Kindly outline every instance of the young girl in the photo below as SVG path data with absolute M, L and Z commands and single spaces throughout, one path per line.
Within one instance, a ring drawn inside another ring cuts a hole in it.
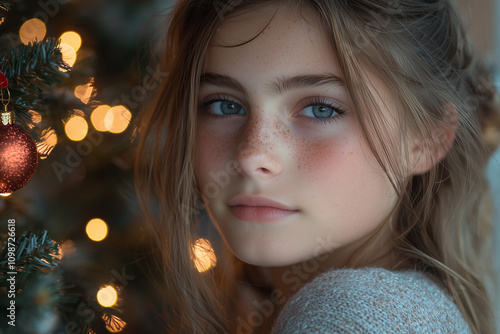
M 144 110 L 137 164 L 137 188 L 159 251 L 166 307 L 166 333 L 494 333 L 494 319 L 484 277 L 489 268 L 487 185 L 484 176 L 485 163 L 497 143 L 482 134 L 497 131 L 499 107 L 489 73 L 473 48 L 451 1 L 445 0 L 179 0 L 171 16 L 161 63 L 168 76 L 163 82 L 153 106 Z M 199 274 L 194 264 L 193 242 L 200 236 L 200 202 L 221 236 L 230 255 L 217 254 L 219 263 L 212 270 Z

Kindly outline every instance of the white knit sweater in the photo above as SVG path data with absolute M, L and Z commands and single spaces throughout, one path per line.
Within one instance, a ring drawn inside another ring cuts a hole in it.
M 345 269 L 329 271 L 319 276 L 299 290 L 286 305 L 276 321 L 272 334 L 317 333 L 416 333 L 420 334 L 431 333 L 471 333 L 470 328 L 450 296 L 443 291 L 440 287 L 424 274 L 416 271 L 396 272 L 378 268 L 365 268 L 363 269 Z

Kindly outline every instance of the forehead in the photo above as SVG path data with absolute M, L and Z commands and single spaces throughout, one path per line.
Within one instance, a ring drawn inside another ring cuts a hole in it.
M 268 84 L 278 78 L 304 75 L 328 75 L 340 78 L 344 83 L 354 78 L 346 79 L 338 62 L 333 45 L 319 15 L 309 8 L 290 8 L 274 5 L 266 5 L 232 14 L 219 26 L 209 47 L 204 72 L 226 75 L 240 83 L 251 93 L 258 93 L 264 91 Z M 371 113 L 389 126 L 394 127 L 399 115 L 395 97 L 374 70 L 362 62 L 358 62 L 357 66 L 359 77 L 350 85 L 364 83 L 351 89 L 363 90 L 362 101 L 357 105 L 363 110 L 355 110 L 355 114 Z M 350 100 L 352 92 L 345 91 Z
M 335 54 L 316 16 L 310 11 L 281 7 L 274 5 L 265 5 L 232 14 L 219 26 L 211 42 L 207 55 L 207 66 L 211 72 L 231 74 L 226 72 L 236 69 L 248 72 L 266 74 L 275 73 L 288 67 L 289 71 L 300 66 L 302 71 L 311 72 L 332 72 L 339 75 Z

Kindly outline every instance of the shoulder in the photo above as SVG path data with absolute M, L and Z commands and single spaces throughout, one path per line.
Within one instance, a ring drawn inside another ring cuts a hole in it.
M 319 276 L 299 290 L 286 305 L 276 321 L 273 333 L 399 333 L 403 332 L 424 333 L 470 333 L 469 327 L 451 298 L 435 283 L 422 273 L 414 271 L 395 272 L 379 268 L 365 268 L 363 269 L 349 269 L 333 270 Z

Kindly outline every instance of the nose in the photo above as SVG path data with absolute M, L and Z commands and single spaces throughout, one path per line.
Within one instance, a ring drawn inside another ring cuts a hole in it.
M 236 161 L 240 172 L 254 178 L 269 179 L 281 174 L 283 170 L 283 162 L 280 156 L 280 146 L 281 141 L 279 131 L 279 120 L 274 120 L 261 118 L 259 119 L 249 119 L 242 135 L 241 140 L 238 146 L 236 156 Z

